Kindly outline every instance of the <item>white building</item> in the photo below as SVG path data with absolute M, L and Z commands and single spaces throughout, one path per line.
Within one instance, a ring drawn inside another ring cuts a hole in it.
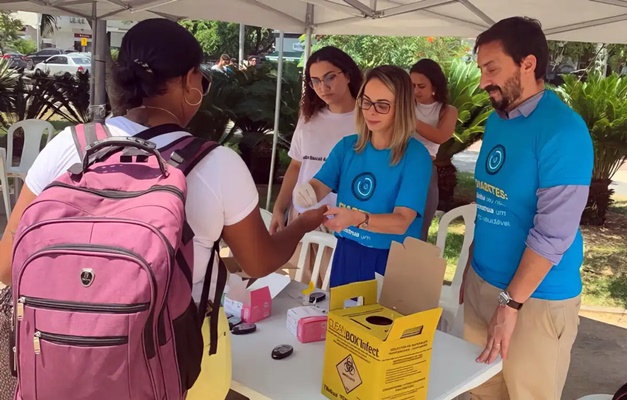
M 41 48 L 52 47 L 66 50 L 91 51 L 93 33 L 89 22 L 86 18 L 70 16 L 60 16 L 56 18 L 56 28 L 52 34 L 48 37 L 42 38 Z M 131 21 L 107 21 L 107 31 L 111 33 L 111 48 L 119 48 L 124 34 L 136 23 Z M 22 21 L 26 28 L 27 36 L 33 36 L 27 33 L 32 31 L 29 27 L 33 27 L 35 34 L 39 27 L 40 15 L 28 12 L 17 12 L 16 15 Z M 85 49 L 82 48 L 82 38 L 87 39 L 87 45 Z M 36 40 L 36 37 L 27 38 L 25 34 L 26 39 Z

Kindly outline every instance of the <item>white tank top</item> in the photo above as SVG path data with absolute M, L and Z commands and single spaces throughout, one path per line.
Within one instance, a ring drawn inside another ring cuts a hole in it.
M 425 123 L 434 127 L 437 127 L 440 119 L 440 114 L 443 104 L 439 102 L 435 102 L 430 104 L 424 104 L 416 103 L 415 110 L 416 118 Z M 415 132 L 414 137 L 422 143 L 427 149 L 432 157 L 435 157 L 438 151 L 440 145 L 426 139 L 419 134 Z

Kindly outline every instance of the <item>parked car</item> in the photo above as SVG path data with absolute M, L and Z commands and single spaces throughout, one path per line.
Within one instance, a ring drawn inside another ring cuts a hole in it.
M 11 61 L 9 68 L 17 70 L 18 72 L 22 72 L 33 62 L 28 57 L 18 52 L 14 51 L 6 51 L 2 56 L 3 59 L 7 59 Z
M 57 55 L 64 54 L 65 52 L 64 50 L 55 48 L 47 48 L 31 54 L 27 56 L 32 60 L 32 65 L 34 66 L 48 59 L 52 56 Z
M 89 72 L 91 65 L 91 59 L 83 56 L 77 53 L 70 54 L 58 55 L 49 58 L 43 62 L 36 65 L 35 68 L 35 74 L 47 73 L 52 75 L 62 73 L 76 74 Z

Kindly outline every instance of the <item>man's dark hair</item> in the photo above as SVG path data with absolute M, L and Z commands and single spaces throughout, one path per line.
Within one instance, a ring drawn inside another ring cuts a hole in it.
M 474 52 L 476 53 L 480 46 L 497 41 L 501 42 L 504 50 L 519 66 L 527 55 L 534 55 L 537 61 L 535 72 L 535 76 L 537 80 L 545 78 L 549 60 L 549 52 L 547 40 L 542 30 L 541 24 L 538 20 L 527 17 L 511 17 L 498 22 L 477 37 Z
M 222 59 L 220 60 L 226 61 L 230 61 L 231 59 L 231 57 L 227 54 L 222 54 L 220 58 Z

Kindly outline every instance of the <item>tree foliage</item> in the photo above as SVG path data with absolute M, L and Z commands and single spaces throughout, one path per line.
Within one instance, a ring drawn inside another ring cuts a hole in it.
M 185 20 L 179 23 L 194 35 L 201 45 L 205 53 L 209 58 L 214 59 L 218 58 L 221 54 L 225 53 L 236 59 L 239 51 L 239 24 L 216 21 Z M 250 26 L 246 26 L 245 31 L 245 55 L 253 55 L 269 51 L 274 44 L 274 36 L 271 29 Z
M 23 28 L 22 22 L 18 19 L 14 18 L 11 11 L 0 11 L 0 50 L 3 52 L 8 49 L 12 48 L 13 43 L 19 38 L 19 34 Z
M 460 58 L 470 51 L 469 46 L 463 43 L 459 38 L 445 37 L 398 37 L 376 36 L 360 36 L 328 35 L 326 36 L 317 36 L 313 50 L 326 46 L 335 46 L 349 54 L 362 69 L 370 69 L 380 65 L 387 64 L 408 68 L 421 58 L 430 58 L 442 64 L 448 64 L 454 59 Z
M 585 67 L 592 66 L 594 60 L 597 56 L 598 51 L 596 43 L 573 42 L 555 41 L 549 41 L 549 52 L 551 64 L 558 66 L 565 61 L 569 59 L 573 61 L 577 62 Z M 604 44 L 608 51 L 608 64 L 613 72 L 620 72 L 621 67 L 627 62 L 627 45 L 621 44 Z

